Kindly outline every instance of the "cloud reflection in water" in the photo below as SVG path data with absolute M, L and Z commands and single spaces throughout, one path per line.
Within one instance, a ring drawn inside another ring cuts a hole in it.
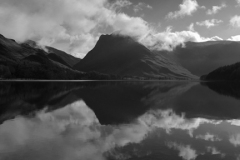
M 167 85 L 146 86 L 144 87 L 156 89 L 145 97 L 145 93 L 140 97 L 142 102 L 154 107 L 145 108 L 142 106 L 144 112 L 139 112 L 135 118 L 129 122 L 114 124 L 101 124 L 99 116 L 95 110 L 101 105 L 105 105 L 109 103 L 105 101 L 99 101 L 99 106 L 88 105 L 93 99 L 86 97 L 86 91 L 90 92 L 89 95 L 99 92 L 95 97 L 101 95 L 104 88 L 79 91 L 69 95 L 73 99 L 69 104 L 67 100 L 65 101 L 68 105 L 62 108 L 55 110 L 47 105 L 46 108 L 36 113 L 35 117 L 23 116 L 19 116 L 12 120 L 8 120 L 0 125 L 0 160 L 16 160 L 20 159 L 41 160 L 50 160 L 54 159 L 65 160 L 73 160 L 84 159 L 89 160 L 124 159 L 136 159 L 136 156 L 148 157 L 145 159 L 160 159 L 153 156 L 159 155 L 163 156 L 168 154 L 168 159 L 182 159 L 186 160 L 203 159 L 210 155 L 211 159 L 237 159 L 239 154 L 240 138 L 239 120 L 236 118 L 231 120 L 231 114 L 225 119 L 220 116 L 214 110 L 207 116 L 203 113 L 208 113 L 208 106 L 204 108 L 195 106 L 195 99 L 199 100 L 199 95 L 204 95 L 209 92 L 209 94 L 201 99 L 206 99 L 206 97 L 217 97 L 211 100 L 215 105 L 215 100 L 220 98 L 217 94 L 199 86 L 194 83 L 190 85 L 186 84 L 167 87 Z M 140 93 L 138 86 L 133 94 Z M 114 116 L 119 112 L 110 112 L 106 111 Z M 120 94 L 116 94 L 117 100 L 121 99 Z M 130 104 L 141 104 L 140 103 L 128 103 L 127 108 L 131 106 Z M 79 93 L 85 100 L 79 100 Z M 238 100 L 234 100 L 234 104 L 238 104 Z M 228 96 L 228 101 L 233 101 Z M 112 95 L 115 90 L 111 90 Z M 103 106 L 100 110 L 105 109 Z M 223 107 L 220 111 L 224 111 Z M 194 111 L 197 109 L 204 109 L 200 110 Z M 202 111 L 200 115 L 198 111 Z

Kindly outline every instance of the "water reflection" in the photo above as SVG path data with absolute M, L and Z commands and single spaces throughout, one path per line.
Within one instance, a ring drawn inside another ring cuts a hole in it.
M 201 85 L 197 83 L 169 82 L 137 82 L 133 83 L 127 82 L 88 82 L 86 83 L 0 83 L 1 108 L 0 143 L 0 159 L 7 160 L 23 159 L 36 160 L 50 160 L 54 159 L 65 160 L 89 159 L 93 160 L 122 159 L 150 159 L 148 160 L 161 159 L 171 160 L 180 159 L 188 160 L 209 159 L 236 159 L 240 158 L 240 116 L 238 113 L 240 102 L 235 96 L 231 96 L 233 92 L 229 94 L 218 93 L 216 90 L 212 90 L 212 85 L 216 86 L 216 84 L 207 84 Z M 226 85 L 224 92 L 226 93 Z

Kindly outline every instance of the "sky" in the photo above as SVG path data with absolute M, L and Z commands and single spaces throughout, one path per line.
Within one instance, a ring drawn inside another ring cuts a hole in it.
M 64 51 L 75 56 L 82 58 L 93 48 L 98 40 L 100 35 L 105 34 L 120 34 L 130 36 L 134 38 L 141 43 L 150 49 L 163 50 L 171 50 L 175 47 L 188 41 L 200 42 L 214 40 L 225 40 L 240 41 L 240 0 L 0 0 L 0 34 L 18 41 L 23 42 L 27 40 L 34 40 L 41 46 L 51 46 Z

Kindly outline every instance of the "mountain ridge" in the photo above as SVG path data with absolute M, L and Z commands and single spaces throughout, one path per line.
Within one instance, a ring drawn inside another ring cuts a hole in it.
M 91 79 L 95 80 L 108 79 L 116 79 L 119 77 L 112 75 L 108 75 L 95 72 L 86 73 L 79 71 L 74 70 L 71 66 L 71 64 L 67 64 L 66 58 L 62 58 L 63 56 L 72 58 L 72 56 L 68 56 L 67 53 L 62 52 L 61 55 L 47 52 L 40 47 L 36 46 L 36 42 L 32 41 L 28 41 L 24 43 L 18 43 L 14 40 L 8 39 L 1 35 L 0 38 L 0 79 L 22 79 L 27 80 L 25 79 L 42 80 L 74 80 Z M 80 61 L 80 59 L 77 60 Z

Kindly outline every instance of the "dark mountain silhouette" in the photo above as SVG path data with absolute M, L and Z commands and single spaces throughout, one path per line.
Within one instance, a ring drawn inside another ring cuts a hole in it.
M 141 44 L 137 42 L 133 39 L 129 37 L 125 36 L 113 35 L 102 35 L 93 50 L 90 51 L 79 63 L 74 66 L 75 69 L 86 72 L 93 71 L 109 74 L 115 74 L 123 76 L 132 76 L 147 77 L 163 79 L 165 78 L 180 79 L 196 79 L 197 77 L 192 74 L 187 70 L 170 59 L 166 56 L 163 55 L 156 52 L 151 51 Z
M 98 80 L 105 79 L 119 79 L 121 78 L 113 75 L 108 75 L 95 72 L 85 73 L 77 71 L 71 68 L 71 66 L 80 60 L 57 50 L 53 48 L 50 48 L 50 53 L 46 52 L 45 50 L 40 48 L 34 41 L 29 41 L 20 44 L 13 40 L 5 38 L 4 36 L 0 35 L 0 79 L 39 79 L 52 80 L 56 80 L 61 79 L 59 80 L 90 79 L 94 79 Z
M 213 71 L 206 75 L 204 75 L 200 78 L 203 80 L 217 80 L 234 81 L 239 81 L 240 79 L 240 62 L 234 64 L 221 67 Z
M 185 47 L 180 47 L 182 46 L 177 47 L 174 51 L 169 53 L 175 61 L 195 75 L 200 76 L 207 74 L 218 68 L 226 65 L 230 65 L 236 63 L 240 61 L 240 42 L 224 41 L 211 41 L 207 42 L 203 42 L 199 43 L 191 42 L 186 43 Z

